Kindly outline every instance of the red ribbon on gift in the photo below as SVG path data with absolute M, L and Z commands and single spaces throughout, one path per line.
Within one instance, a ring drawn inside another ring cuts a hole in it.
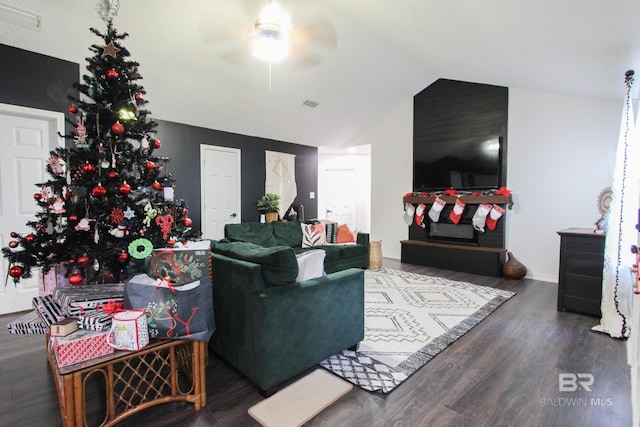
M 124 311 L 123 304 L 122 302 L 114 301 L 110 301 L 102 305 L 102 309 L 105 313 L 110 314 L 114 314 L 118 312 Z
M 171 281 L 169 277 L 166 277 L 162 279 L 158 279 L 158 284 L 157 282 L 156 288 L 161 288 L 164 284 L 172 293 L 176 293 L 176 291 L 172 284 L 175 283 Z

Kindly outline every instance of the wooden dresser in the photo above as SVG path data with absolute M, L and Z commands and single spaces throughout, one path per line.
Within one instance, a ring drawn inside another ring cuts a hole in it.
M 586 228 L 569 228 L 557 232 L 561 237 L 560 251 L 557 310 L 576 312 L 601 317 L 600 309 L 602 293 L 602 277 L 604 258 L 605 234 L 594 233 L 594 229 Z

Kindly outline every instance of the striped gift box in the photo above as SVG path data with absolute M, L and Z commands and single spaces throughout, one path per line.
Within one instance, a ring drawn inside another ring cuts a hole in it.
M 56 288 L 53 294 L 53 299 L 58 302 L 68 316 L 78 317 L 78 315 L 84 314 L 102 309 L 103 304 L 111 302 L 123 302 L 124 296 L 124 284 L 102 284 L 100 285 L 86 285 L 60 288 Z
M 81 314 L 77 316 L 78 322 L 78 326 L 82 329 L 97 331 L 104 331 L 108 330 L 111 326 L 112 322 L 112 317 L 106 313 L 101 310 L 98 311 L 88 312 Z
M 48 325 L 42 320 L 37 312 L 34 310 L 8 323 L 7 326 L 10 334 L 16 335 L 37 334 L 46 334 L 50 331 Z
M 64 319 L 66 316 L 63 311 L 61 306 L 56 302 L 55 302 L 51 296 L 37 296 L 32 299 L 32 303 L 35 310 L 41 319 L 48 325 L 50 325 Z

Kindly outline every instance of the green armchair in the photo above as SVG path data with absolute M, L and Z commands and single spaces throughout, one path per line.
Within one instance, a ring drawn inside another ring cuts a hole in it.
M 216 329 L 209 343 L 210 349 L 253 381 L 265 394 L 269 394 L 281 383 L 312 367 L 321 361 L 345 349 L 355 347 L 364 338 L 364 271 L 360 269 L 349 269 L 329 274 L 319 278 L 298 282 L 285 279 L 273 284 L 274 267 L 280 265 L 286 273 L 282 276 L 295 277 L 297 273 L 297 263 L 294 269 L 295 257 L 292 248 L 282 247 L 256 250 L 261 253 L 249 259 L 245 250 L 240 259 L 232 257 L 233 251 L 218 251 L 225 253 L 216 253 L 215 244 L 212 250 L 213 294 L 216 323 Z M 253 247 L 250 243 L 239 243 Z

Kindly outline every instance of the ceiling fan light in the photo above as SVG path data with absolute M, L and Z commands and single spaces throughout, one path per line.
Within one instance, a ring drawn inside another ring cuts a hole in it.
M 253 54 L 257 57 L 262 60 L 275 62 L 284 59 L 287 55 L 289 51 L 289 46 L 291 39 L 289 18 L 282 13 L 278 4 L 271 2 L 263 9 L 260 17 L 255 23 L 250 36 L 253 42 Z

